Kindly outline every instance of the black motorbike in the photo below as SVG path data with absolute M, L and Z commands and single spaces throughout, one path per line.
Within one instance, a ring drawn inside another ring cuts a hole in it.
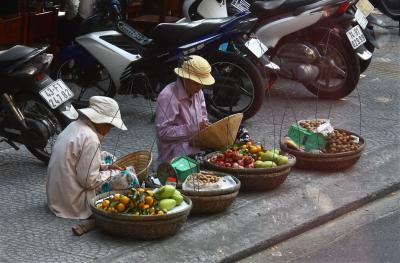
M 24 144 L 32 154 L 45 163 L 49 161 L 53 145 L 57 136 L 68 123 L 78 117 L 78 113 L 71 104 L 70 101 L 73 95 L 70 89 L 60 80 L 54 81 L 44 73 L 52 61 L 53 55 L 44 53 L 47 47 L 39 48 L 34 48 L 18 45 L 6 50 L 0 51 L 0 93 L 1 97 L 0 104 L 0 132 L 1 142 L 6 142 L 18 151 L 19 148 L 16 143 Z

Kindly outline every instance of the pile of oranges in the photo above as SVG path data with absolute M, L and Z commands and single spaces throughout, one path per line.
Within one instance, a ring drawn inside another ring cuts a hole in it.
M 96 204 L 96 207 L 105 211 L 113 213 L 124 213 L 136 215 L 163 215 L 168 211 L 163 210 L 158 207 L 158 201 L 154 197 L 153 191 L 140 188 L 133 188 L 125 195 L 119 194 L 115 194 L 103 199 Z

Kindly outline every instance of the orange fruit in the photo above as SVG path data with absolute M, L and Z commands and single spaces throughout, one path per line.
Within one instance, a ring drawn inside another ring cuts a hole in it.
M 120 202 L 124 204 L 125 205 L 127 205 L 130 201 L 129 197 L 125 196 L 126 195 L 122 195 L 120 198 Z
M 145 204 L 144 202 L 140 202 L 139 205 L 140 208 L 143 208 Z
M 147 192 L 149 196 L 153 196 L 154 195 L 153 191 L 149 190 L 145 191 Z
M 261 152 L 263 150 L 261 145 L 257 145 L 256 148 L 257 146 L 257 152 Z
M 258 149 L 257 146 L 252 146 L 254 145 L 250 146 L 249 151 L 251 154 L 255 154 L 258 153 Z
M 153 204 L 154 200 L 151 196 L 146 196 L 144 200 L 146 201 L 144 202 L 150 206 Z
M 142 193 L 146 190 L 142 188 L 138 188 L 138 190 L 141 194 Z
M 118 203 L 115 207 L 116 210 L 121 213 L 122 212 L 126 209 L 126 206 L 122 203 Z
M 252 142 L 250 141 L 246 143 L 247 148 L 248 147 L 252 146 Z
M 102 205 L 103 208 L 108 208 L 110 204 L 110 202 L 107 198 L 106 200 L 103 200 Z
M 112 201 L 116 201 L 115 202 L 120 200 L 120 194 L 116 194 L 112 197 Z
M 150 206 L 147 204 L 146 203 L 143 207 L 143 209 L 149 209 Z

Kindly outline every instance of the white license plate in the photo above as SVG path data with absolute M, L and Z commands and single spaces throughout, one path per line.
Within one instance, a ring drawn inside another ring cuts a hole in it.
M 346 32 L 346 34 L 347 36 L 352 45 L 353 49 L 356 49 L 367 41 L 364 35 L 360 26 L 358 25 Z
M 356 5 L 357 9 L 361 11 L 364 15 L 366 17 L 373 11 L 374 7 L 368 0 L 359 0 Z
M 368 23 L 368 21 L 361 10 L 360 12 L 360 9 L 357 9 L 356 13 L 355 14 L 355 18 L 358 23 L 361 27 L 363 29 L 365 29 Z
M 48 104 L 52 109 L 54 109 L 70 99 L 73 98 L 74 94 L 73 93 L 66 85 L 62 80 L 56 80 L 46 87 L 44 88 L 39 92 L 42 97 Z
M 252 38 L 246 42 L 245 45 L 257 58 L 260 58 L 268 49 L 259 39 L 255 38 Z

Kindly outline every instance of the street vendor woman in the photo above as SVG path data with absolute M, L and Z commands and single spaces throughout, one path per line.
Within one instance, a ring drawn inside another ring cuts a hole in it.
M 158 152 L 158 164 L 171 161 L 173 158 L 184 155 L 192 155 L 201 151 L 197 148 L 193 147 L 189 145 L 189 141 L 192 136 L 200 130 L 208 126 L 208 122 L 207 113 L 204 95 L 202 91 L 203 86 L 213 85 L 215 81 L 211 74 L 211 65 L 203 58 L 196 55 L 192 55 L 183 61 L 182 66 L 173 69 L 178 77 L 176 81 L 166 86 L 159 95 L 157 101 L 155 122 L 156 128 Z
M 54 146 L 48 167 L 47 183 L 46 187 L 48 207 L 57 217 L 76 219 L 87 219 L 92 214 L 89 205 L 90 200 L 95 196 L 95 191 L 102 183 L 106 179 L 107 173 L 102 174 L 99 170 L 116 169 L 120 167 L 113 166 L 101 167 L 100 146 L 100 142 L 113 126 L 123 130 L 127 129 L 121 118 L 119 107 L 116 101 L 110 98 L 101 96 L 92 96 L 89 101 L 90 107 L 78 110 L 81 114 L 79 119 L 70 124 L 60 133 Z

